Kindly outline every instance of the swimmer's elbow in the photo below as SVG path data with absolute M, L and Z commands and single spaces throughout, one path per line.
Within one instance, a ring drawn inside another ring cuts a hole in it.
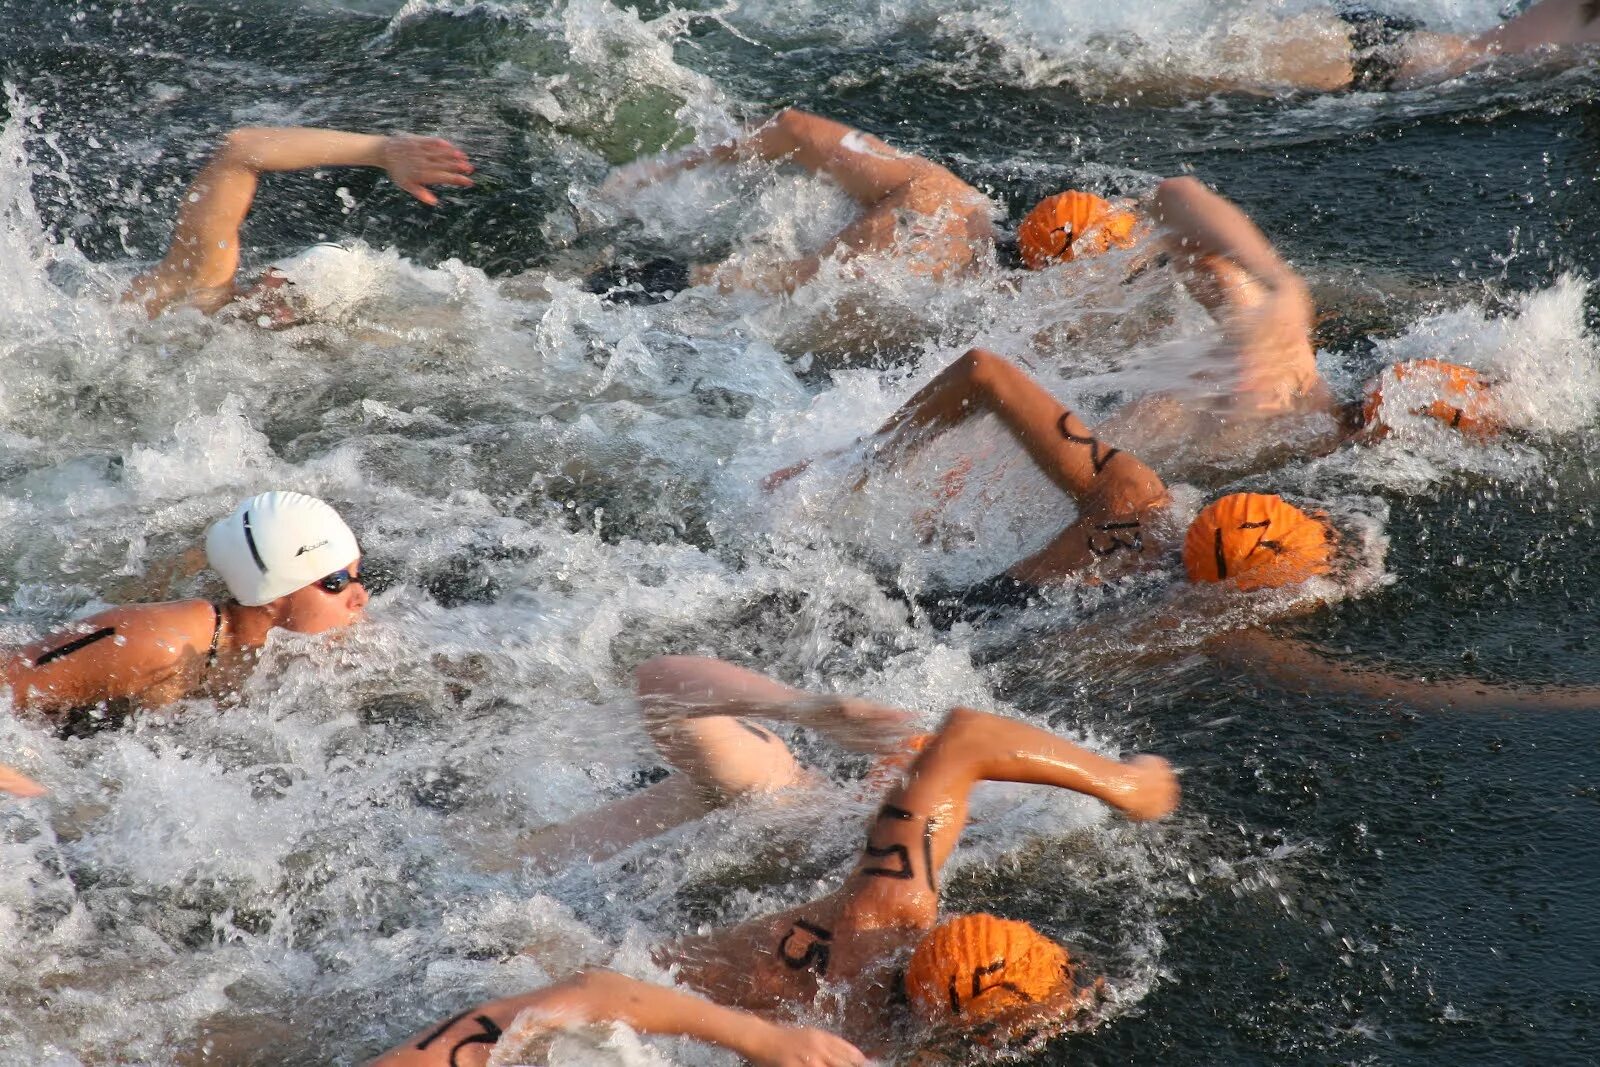
M 961 750 L 969 750 L 969 743 L 981 736 L 984 730 L 994 717 L 989 713 L 963 706 L 953 708 L 948 711 L 937 732 L 936 739 L 941 746 Z
M 1164 179 L 1156 186 L 1156 195 L 1160 197 L 1165 196 L 1189 195 L 1199 191 L 1206 191 L 1205 185 L 1198 179 L 1191 175 L 1183 175 Z
M 211 158 L 212 165 L 228 165 L 255 168 L 259 161 L 263 141 L 274 131 L 260 127 L 240 127 L 232 130 L 221 138 Z

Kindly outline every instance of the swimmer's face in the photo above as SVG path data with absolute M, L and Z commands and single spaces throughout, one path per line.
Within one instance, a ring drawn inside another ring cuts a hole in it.
M 359 557 L 347 566 L 282 598 L 285 608 L 279 625 L 294 632 L 316 634 L 348 626 L 361 618 L 369 596 L 359 577 L 360 562 Z
M 247 290 L 241 295 L 238 302 L 241 315 L 254 321 L 263 328 L 275 330 L 283 329 L 300 324 L 309 318 L 308 311 L 294 295 L 294 287 L 287 276 L 274 269 L 269 269 Z

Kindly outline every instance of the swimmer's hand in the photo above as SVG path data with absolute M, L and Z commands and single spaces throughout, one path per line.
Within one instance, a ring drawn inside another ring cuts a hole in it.
M 906 710 L 861 699 L 841 697 L 837 698 L 824 697 L 805 719 L 805 724 L 819 730 L 844 749 L 867 754 L 888 754 L 902 752 L 915 731 L 914 715 Z
M 22 798 L 33 798 L 43 796 L 48 792 L 45 788 L 18 772 L 0 764 L 0 791 Z
M 681 169 L 668 156 L 656 156 L 635 160 L 615 168 L 606 176 L 598 191 L 601 197 L 612 202 L 622 203 L 643 189 L 664 179 Z
M 848 1041 L 820 1029 L 779 1025 L 774 1025 L 753 1048 L 746 1050 L 746 1054 L 755 1067 L 860 1067 L 867 1062 L 867 1057 Z
M 1180 790 L 1177 777 L 1168 761 L 1158 756 L 1145 754 L 1136 756 L 1124 763 L 1126 770 L 1124 781 L 1105 799 L 1129 818 L 1139 821 L 1161 818 L 1175 810 L 1179 802 Z
M 812 466 L 813 460 L 808 458 L 773 472 L 764 477 L 759 485 L 764 492 L 771 493 L 789 481 L 803 473 Z
M 398 134 L 385 137 L 379 150 L 379 162 L 393 183 L 430 207 L 438 205 L 438 199 L 428 186 L 474 187 L 474 183 L 466 176 L 475 170 L 465 153 L 449 141 L 439 137 L 426 137 L 408 134 Z
M 848 446 L 828 450 L 815 459 L 808 458 L 773 472 L 762 479 L 760 486 L 764 492 L 772 492 L 809 469 L 818 461 L 827 461 L 842 455 L 861 444 L 859 439 Z M 860 481 L 865 482 L 865 474 Z M 861 482 L 854 487 L 859 489 Z

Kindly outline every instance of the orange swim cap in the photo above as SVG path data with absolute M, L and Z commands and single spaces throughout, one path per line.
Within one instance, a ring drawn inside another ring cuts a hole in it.
M 1412 410 L 1412 414 L 1432 417 L 1472 436 L 1483 438 L 1497 434 L 1503 426 L 1497 412 L 1490 381 L 1473 369 L 1441 360 L 1431 358 L 1397 363 L 1367 385 L 1363 411 L 1364 422 L 1381 430 L 1388 428 L 1380 416 L 1383 402 L 1382 388 L 1386 374 L 1392 374 L 1396 382 L 1407 380 L 1424 383 L 1427 391 L 1437 394 L 1434 400 Z
M 1079 256 L 1103 253 L 1113 246 L 1128 247 L 1133 243 L 1132 234 L 1138 219 L 1132 211 L 1116 208 L 1100 197 L 1079 191 L 1067 191 L 1044 199 L 1025 216 L 1018 228 L 1018 246 L 1022 259 L 1029 269 L 1042 269 L 1054 263 L 1069 261 Z
M 983 914 L 968 914 L 949 919 L 929 931 L 914 950 L 905 974 L 905 988 L 912 1007 L 925 1021 L 936 1024 L 958 1019 L 964 1022 L 980 1022 L 1044 999 L 1061 990 L 1072 988 L 1072 966 L 1066 949 L 1025 923 Z
M 1185 538 L 1183 557 L 1191 581 L 1235 580 L 1238 588 L 1246 590 L 1284 586 L 1330 571 L 1333 550 L 1327 526 L 1273 494 L 1236 493 L 1220 498 L 1198 513 Z

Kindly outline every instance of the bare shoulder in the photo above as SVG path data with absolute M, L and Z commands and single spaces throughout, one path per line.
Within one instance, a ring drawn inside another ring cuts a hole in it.
M 36 643 L 40 654 L 32 657 L 36 666 L 43 666 L 44 660 L 104 642 L 117 659 L 135 662 L 148 669 L 174 664 L 197 650 L 208 648 L 216 619 L 213 605 L 202 600 L 118 606 L 86 617 Z

